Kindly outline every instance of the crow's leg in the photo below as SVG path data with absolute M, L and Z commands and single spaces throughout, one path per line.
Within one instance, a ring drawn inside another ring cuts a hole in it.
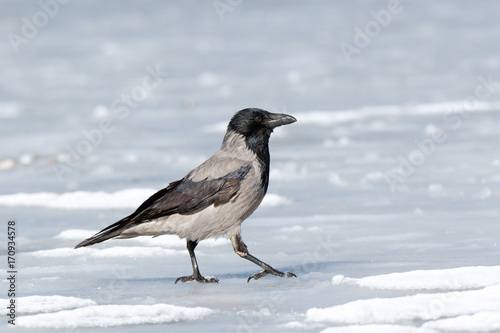
M 252 278 L 256 280 L 269 274 L 281 277 L 296 277 L 296 275 L 292 273 L 288 272 L 284 273 L 277 270 L 250 254 L 249 254 L 248 250 L 246 246 L 242 240 L 240 234 L 237 234 L 231 237 L 231 241 L 234 251 L 241 257 L 246 259 L 263 268 L 264 270 L 261 272 L 254 274 L 248 278 L 247 282 L 249 282 Z
M 200 274 L 196 258 L 194 252 L 194 250 L 198 244 L 198 242 L 189 240 L 187 240 L 187 248 L 189 252 L 192 264 L 193 270 L 193 274 L 190 276 L 179 277 L 175 282 L 175 284 L 179 281 L 184 282 L 188 281 L 192 281 L 194 280 L 201 283 L 218 283 L 218 279 L 217 278 L 213 278 L 207 279 L 202 276 Z

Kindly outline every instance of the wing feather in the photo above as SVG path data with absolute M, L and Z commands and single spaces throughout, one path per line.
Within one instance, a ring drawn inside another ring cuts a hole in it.
M 251 169 L 251 165 L 246 165 L 219 178 L 215 179 L 196 181 L 189 180 L 189 175 L 182 179 L 171 183 L 165 188 L 155 193 L 137 208 L 135 212 L 119 221 L 109 226 L 90 238 L 85 240 L 76 246 L 76 248 L 91 245 L 118 236 L 125 230 L 137 225 L 156 219 L 174 214 L 188 215 L 196 213 L 212 205 L 216 207 L 229 202 L 232 198 L 236 196 L 242 181 Z

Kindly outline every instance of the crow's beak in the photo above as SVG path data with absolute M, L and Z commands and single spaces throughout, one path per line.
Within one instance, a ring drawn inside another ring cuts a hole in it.
M 272 129 L 276 127 L 293 123 L 297 121 L 295 117 L 285 114 L 270 113 L 265 116 L 264 123 L 265 123 L 267 127 Z

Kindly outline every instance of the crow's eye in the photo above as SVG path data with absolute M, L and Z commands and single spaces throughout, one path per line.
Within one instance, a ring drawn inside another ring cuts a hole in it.
M 254 120 L 259 123 L 263 122 L 262 121 L 262 117 L 260 115 L 256 115 L 258 116 L 255 116 Z

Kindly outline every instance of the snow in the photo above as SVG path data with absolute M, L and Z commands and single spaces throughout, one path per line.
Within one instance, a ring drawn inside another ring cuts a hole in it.
M 500 327 L 500 311 L 480 311 L 470 315 L 464 315 L 453 318 L 438 320 L 424 324 L 422 327 L 434 329 L 440 331 L 460 331 L 483 332 L 499 331 Z
M 377 333 L 438 333 L 439 331 L 428 329 L 417 328 L 409 326 L 393 325 L 350 325 L 352 326 L 334 327 L 328 328 L 321 331 L 321 333 Z
M 113 209 L 136 208 L 157 191 L 150 189 L 128 189 L 111 193 L 107 193 L 102 191 L 96 192 L 78 191 L 59 194 L 47 192 L 35 193 L 19 193 L 0 196 L 0 205 L 7 206 L 32 206 L 63 209 Z M 262 205 L 267 206 L 277 206 L 289 204 L 289 200 L 282 196 L 271 193 L 265 197 Z
M 82 307 L 77 309 L 21 317 L 18 323 L 19 327 L 34 328 L 67 329 L 85 327 L 106 327 L 148 324 L 161 324 L 191 320 L 199 320 L 211 315 L 215 312 L 210 309 L 199 307 L 192 308 L 182 307 L 166 304 L 155 304 L 151 305 L 107 305 Z
M 448 111 L 459 110 L 464 109 L 463 101 L 448 101 L 450 102 L 438 103 L 419 104 L 411 106 L 385 105 L 373 107 L 366 107 L 350 110 L 339 110 L 334 112 L 330 111 L 310 111 L 306 113 L 298 113 L 296 118 L 301 120 L 305 124 L 312 124 L 326 126 L 330 126 L 335 124 L 348 123 L 358 121 L 365 121 L 371 118 L 376 118 L 394 116 L 401 114 L 412 116 L 418 116 L 441 115 Z M 467 110 L 467 112 L 496 112 L 500 107 L 500 102 L 478 102 L 474 107 Z M 429 134 L 429 127 L 425 129 Z
M 436 289 L 443 290 L 454 290 L 478 288 L 500 284 L 500 266 L 478 266 L 474 267 L 462 267 L 451 269 L 429 270 L 421 270 L 364 277 L 359 279 L 353 278 L 349 278 L 339 275 L 332 277 L 332 285 L 350 284 L 368 288 L 383 289 L 410 290 L 432 290 Z
M 19 302 L 19 311 L 26 315 L 31 314 L 54 312 L 96 305 L 95 301 L 88 299 L 83 299 L 74 297 L 54 296 L 28 296 L 24 297 L 20 297 L 16 300 Z M 6 309 L 8 304 L 9 299 L 1 299 L 2 307 L 1 315 L 5 315 L 8 313 Z
M 65 193 L 60 194 L 47 192 L 35 193 L 22 193 L 0 196 L 0 204 L 7 206 L 34 206 L 64 209 L 108 209 L 135 208 L 150 196 L 156 192 L 151 189 L 126 189 L 128 190 L 119 191 L 112 193 L 108 193 L 101 191 L 94 193 L 90 193 L 86 191 L 81 191 Z
M 306 313 L 306 322 L 320 322 L 346 324 L 362 324 L 387 323 L 391 324 L 409 322 L 421 320 L 425 321 L 471 314 L 477 312 L 491 310 L 496 311 L 500 310 L 498 299 L 500 295 L 500 285 L 479 289 L 460 292 L 453 292 L 422 294 L 390 298 L 375 298 L 363 300 L 359 300 L 328 308 L 311 308 Z
M 15 118 L 20 116 L 20 105 L 16 103 L 11 102 L 7 103 L 3 102 L 0 102 L 0 119 L 4 118 L 6 119 L 11 118 Z
M 0 2 L 1 57 L 0 110 L 0 216 L 3 221 L 16 221 L 17 305 L 16 331 L 23 332 L 81 331 L 108 332 L 110 327 L 129 332 L 199 331 L 282 332 L 499 332 L 500 268 L 499 264 L 500 132 L 500 60 L 495 42 L 500 39 L 500 2 L 485 0 L 479 6 L 469 1 L 399 1 L 401 11 L 384 17 L 391 4 L 386 0 L 362 1 L 217 1 L 228 6 L 215 7 L 213 2 L 187 1 L 110 2 L 90 1 Z M 235 254 L 226 236 L 202 241 L 195 250 L 202 275 L 220 279 L 218 284 L 177 283 L 175 279 L 193 272 L 185 241 L 174 235 L 111 240 L 90 247 L 74 249 L 74 245 L 133 212 L 150 195 L 183 176 L 219 149 L 229 119 L 237 110 L 252 106 L 293 115 L 298 122 L 275 129 L 270 141 L 271 167 L 269 191 L 260 208 L 242 224 L 242 237 L 251 254 L 280 270 L 294 272 L 298 278 L 267 277 L 246 283 L 261 268 Z M 10 326 L 7 322 L 7 266 L 0 264 L 0 330 Z M 50 21 L 38 25 L 32 35 L 26 22 L 46 18 Z M 13 33 L 22 37 L 16 46 L 9 37 Z M 350 54 L 341 48 L 347 44 L 357 48 Z
M 111 258 L 122 257 L 129 258 L 157 256 L 167 256 L 182 255 L 186 254 L 185 251 L 179 251 L 157 247 L 137 247 L 130 246 L 126 247 L 114 247 L 103 249 L 83 248 L 76 251 L 72 248 L 59 248 L 47 250 L 39 250 L 28 253 L 28 255 L 41 258 L 46 257 L 70 257 L 83 255 L 87 257 L 104 258 Z
M 57 235 L 54 238 L 62 240 L 67 240 L 74 241 L 82 239 L 88 238 L 97 233 L 97 230 L 74 229 L 68 229 L 70 230 L 65 230 L 61 232 Z
M 357 279 L 337 275 L 332 278 L 332 286 L 339 286 L 343 284 L 354 285 L 359 287 L 386 290 L 413 290 L 418 291 L 429 290 L 425 293 L 418 292 L 409 296 L 382 298 L 373 298 L 358 300 L 327 308 L 311 308 L 307 310 L 304 323 L 298 322 L 290 322 L 286 327 L 308 327 L 308 325 L 322 323 L 342 325 L 349 325 L 333 327 L 324 331 L 329 332 L 348 332 L 357 328 L 361 331 L 374 331 L 393 330 L 412 331 L 445 330 L 490 331 L 500 328 L 499 305 L 498 300 L 500 293 L 500 266 L 494 266 L 482 267 L 461 267 L 452 269 L 430 270 L 422 270 L 371 276 Z M 399 327 L 398 323 L 426 322 L 421 328 Z

